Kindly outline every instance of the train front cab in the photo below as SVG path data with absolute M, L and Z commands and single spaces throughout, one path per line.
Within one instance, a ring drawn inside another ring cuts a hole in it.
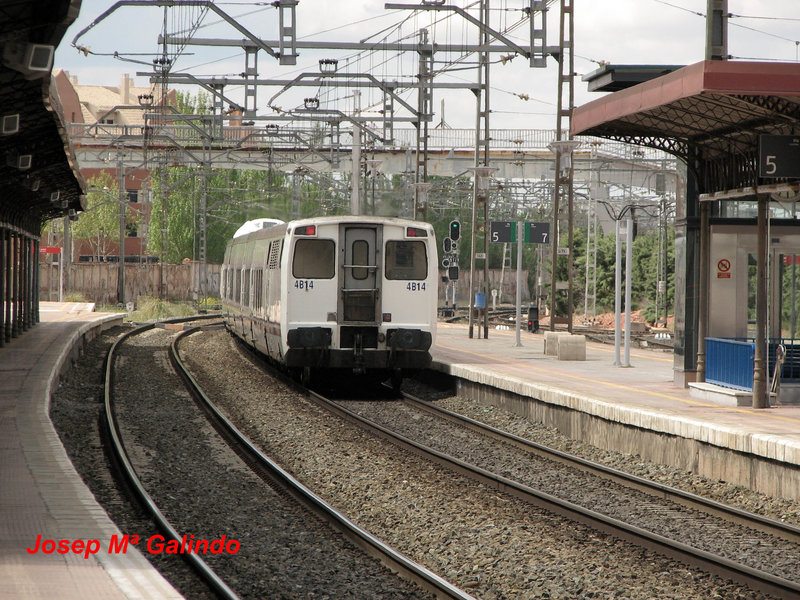
M 437 285 L 435 269 L 430 266 L 430 260 L 436 256 L 432 229 L 428 226 L 364 221 L 298 226 L 294 231 L 291 255 L 291 278 L 287 290 L 287 366 L 294 367 L 343 369 L 358 374 L 368 373 L 389 376 L 398 381 L 404 370 L 426 368 L 430 363 L 430 349 L 434 335 Z

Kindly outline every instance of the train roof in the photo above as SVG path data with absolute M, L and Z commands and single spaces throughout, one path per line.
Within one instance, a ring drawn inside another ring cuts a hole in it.
M 337 216 L 330 216 L 312 217 L 291 221 L 287 225 L 292 228 L 296 225 L 338 223 L 367 223 L 372 224 L 387 223 L 401 225 L 411 225 L 432 227 L 428 222 L 416 221 L 409 219 L 394 217 L 377 216 L 369 215 L 339 215 Z
M 268 218 L 260 218 L 245 222 L 234 234 L 233 239 L 257 231 L 270 228 L 277 225 L 285 224 L 283 220 Z
M 341 215 L 337 216 L 325 216 L 305 218 L 291 221 L 287 223 L 274 219 L 258 219 L 249 221 L 239 228 L 230 243 L 245 243 L 252 239 L 272 238 L 281 236 L 289 229 L 308 224 L 321 225 L 335 223 L 392 224 L 400 226 L 412 226 L 432 228 L 430 223 L 399 218 L 367 215 Z M 260 222 L 264 222 L 260 227 L 256 224 Z M 265 223 L 273 221 L 272 225 Z

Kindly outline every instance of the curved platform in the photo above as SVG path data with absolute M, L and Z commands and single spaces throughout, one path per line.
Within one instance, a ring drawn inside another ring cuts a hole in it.
M 123 535 L 98 504 L 73 467 L 48 416 L 51 389 L 83 343 L 104 329 L 121 322 L 122 315 L 91 312 L 93 305 L 77 303 L 58 303 L 42 302 L 39 306 L 41 322 L 0 350 L 0 598 L 80 600 L 87 598 L 120 599 L 173 599 L 182 598 L 136 548 L 131 547 L 125 552 L 108 553 L 111 537 Z M 50 553 L 30 553 L 41 534 L 43 540 L 98 540 L 99 551 L 84 558 L 86 552 Z
M 522 347 L 515 347 L 515 331 L 490 330 L 488 339 L 469 339 L 466 325 L 439 323 L 435 347 L 432 351 L 435 368 L 459 378 L 462 394 L 558 428 L 566 435 L 604 448 L 640 455 L 651 460 L 692 471 L 707 477 L 732 482 L 775 496 L 800 499 L 800 406 L 780 406 L 764 409 L 723 405 L 690 396 L 689 390 L 673 385 L 673 354 L 642 349 L 631 351 L 631 368 L 614 367 L 614 346 L 586 342 L 586 360 L 559 360 L 556 355 L 544 354 L 544 333 L 521 333 Z

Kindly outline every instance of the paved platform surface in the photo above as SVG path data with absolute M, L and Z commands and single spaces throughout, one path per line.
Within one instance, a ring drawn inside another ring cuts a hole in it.
M 643 349 L 631 350 L 631 368 L 614 367 L 614 346 L 588 342 L 586 361 L 561 361 L 544 353 L 544 334 L 521 332 L 522 347 L 517 347 L 515 330 L 489 330 L 488 339 L 469 338 L 467 325 L 440 323 L 433 353 L 434 365 L 457 376 L 581 411 L 620 423 L 684 437 L 782 462 L 800 465 L 800 406 L 777 406 L 766 409 L 726 406 L 690 397 L 689 390 L 674 386 L 671 353 Z
M 92 304 L 41 302 L 40 307 L 41 322 L 0 349 L 0 599 L 36 599 L 83 600 L 87 598 L 118 599 L 182 598 L 134 547 L 124 553 L 108 554 L 110 536 L 121 534 L 74 470 L 48 416 L 50 391 L 61 365 L 67 360 L 75 339 L 104 322 L 120 319 L 118 315 L 91 312 Z M 99 540 L 100 552 L 87 558 L 75 553 L 28 553 L 27 548 L 34 548 L 39 535 L 48 540 Z

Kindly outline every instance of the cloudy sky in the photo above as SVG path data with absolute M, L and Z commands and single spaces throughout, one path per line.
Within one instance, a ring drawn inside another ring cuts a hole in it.
M 574 47 L 576 72 L 581 76 L 596 69 L 602 61 L 613 64 L 691 64 L 705 58 L 705 0 L 573 0 L 575 19 Z M 90 50 L 87 56 L 70 45 L 74 37 L 114 3 L 106 0 L 84 0 L 78 20 L 67 32 L 56 54 L 55 66 L 76 75 L 83 84 L 117 86 L 123 73 L 150 72 L 153 58 L 159 54 L 158 37 L 165 23 L 162 8 L 122 7 L 82 35 L 76 42 Z M 433 11 L 385 10 L 383 1 L 369 0 L 299 0 L 296 21 L 298 39 L 320 41 L 415 41 L 421 28 L 427 28 L 434 43 L 443 44 L 475 40 L 476 28 L 457 16 Z M 502 64 L 494 54 L 490 78 L 491 127 L 496 128 L 555 128 L 556 62 L 550 57 L 547 68 L 530 68 L 522 56 Z M 800 3 L 796 0 L 729 0 L 729 54 L 736 60 L 799 61 Z M 302 73 L 317 73 L 320 58 L 338 58 L 341 70 L 372 73 L 378 79 L 407 81 L 416 74 L 416 53 L 405 53 L 303 50 L 294 66 L 283 66 L 261 51 L 257 59 L 261 78 L 291 79 Z M 201 76 L 236 76 L 244 70 L 244 51 L 236 48 L 209 48 L 189 46 L 177 60 L 174 70 Z M 278 11 L 267 2 L 230 1 L 217 1 L 217 6 L 262 39 L 275 40 L 278 34 Z M 445 100 L 444 121 L 452 127 L 475 127 L 475 99 L 467 89 L 434 93 L 434 125 L 442 120 L 441 100 Z M 317 94 L 324 107 L 352 111 L 352 90 L 301 88 L 281 93 L 272 103 L 286 111 L 301 105 L 304 97 Z M 493 28 L 512 29 L 508 36 L 521 45 L 528 45 L 528 25 L 518 25 L 524 0 L 491 0 Z M 435 69 L 443 71 L 436 81 L 466 84 L 477 80 L 471 59 L 437 52 Z M 200 38 L 240 39 L 244 36 L 211 12 L 204 17 L 194 35 Z M 172 9 L 167 18 L 168 32 L 189 32 L 198 19 L 198 9 Z M 558 45 L 558 0 L 548 12 L 547 45 Z M 258 114 L 271 114 L 266 102 L 280 91 L 279 87 L 258 90 Z M 576 78 L 576 106 L 597 97 L 587 92 L 585 83 Z M 365 108 L 376 107 L 381 98 L 374 92 L 363 91 L 361 105 Z M 401 96 L 416 105 L 416 93 L 410 90 Z M 466 0 L 453 0 L 452 4 L 465 7 L 477 4 Z M 225 90 L 233 98 L 240 99 L 242 90 Z M 136 85 L 148 86 L 147 77 L 137 76 Z

